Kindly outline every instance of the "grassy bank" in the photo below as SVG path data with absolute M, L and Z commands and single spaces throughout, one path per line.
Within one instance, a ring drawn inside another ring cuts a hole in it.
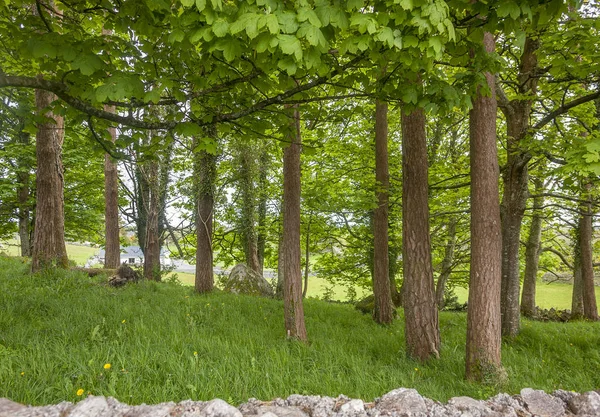
M 419 364 L 405 357 L 402 319 L 388 327 L 381 327 L 349 306 L 308 299 L 305 304 L 307 327 L 311 343 L 307 346 L 284 340 L 282 301 L 219 293 L 198 296 L 188 287 L 164 283 L 146 282 L 120 289 L 112 289 L 72 271 L 28 276 L 26 265 L 15 259 L 0 256 L 0 396 L 24 403 L 38 404 L 81 399 L 76 392 L 110 395 L 129 403 L 176 401 L 188 398 L 206 400 L 216 396 L 237 404 L 251 397 L 265 399 L 297 393 L 336 396 L 341 393 L 370 400 L 396 387 L 414 387 L 424 395 L 441 401 L 459 395 L 486 397 L 500 391 L 517 392 L 523 387 L 585 391 L 600 387 L 600 324 L 581 322 L 571 324 L 524 322 L 522 333 L 513 343 L 503 345 L 503 359 L 511 380 L 506 386 L 492 387 L 464 382 L 463 377 L 466 318 L 464 314 L 442 312 L 440 319 L 443 344 L 440 360 Z

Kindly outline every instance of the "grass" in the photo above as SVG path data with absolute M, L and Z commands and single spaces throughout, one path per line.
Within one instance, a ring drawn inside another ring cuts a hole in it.
M 101 278 L 91 279 L 72 271 L 27 275 L 28 266 L 17 259 L 0 256 L 0 396 L 24 403 L 41 404 L 79 400 L 78 389 L 97 395 L 109 395 L 128 403 L 154 403 L 187 399 L 204 400 L 219 397 L 236 404 L 253 397 L 266 400 L 296 393 L 336 396 L 340 394 L 371 400 L 397 387 L 413 387 L 426 396 L 443 401 L 453 396 L 467 395 L 479 398 L 488 397 L 500 391 L 516 393 L 523 387 L 585 391 L 600 387 L 600 323 L 543 323 L 524 321 L 522 334 L 512 342 L 503 344 L 503 360 L 510 379 L 506 386 L 486 386 L 464 381 L 465 313 L 441 313 L 440 318 L 442 341 L 441 359 L 420 365 L 404 356 L 404 331 L 401 318 L 389 327 L 379 326 L 350 306 L 309 299 L 304 303 L 310 345 L 285 340 L 282 301 L 216 292 L 208 295 L 196 295 L 190 287 L 167 283 L 145 282 L 114 290 L 101 284 Z
M 93 248 L 95 247 L 67 243 L 66 246 L 67 254 L 70 260 L 74 262 L 79 266 L 83 266 L 89 259 L 91 257 L 95 255 L 99 252 L 99 248 Z M 10 256 L 20 256 L 20 248 L 18 242 L 14 239 L 0 242 L 3 246 L 3 248 L 0 252 L 3 252 Z

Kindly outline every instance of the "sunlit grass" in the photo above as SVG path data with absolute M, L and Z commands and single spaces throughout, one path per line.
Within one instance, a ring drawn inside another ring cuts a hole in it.
M 522 334 L 514 341 L 503 345 L 503 355 L 510 382 L 504 386 L 485 386 L 464 381 L 465 313 L 441 313 L 440 318 L 442 342 L 441 358 L 422 365 L 405 357 L 402 315 L 390 327 L 382 327 L 350 306 L 309 299 L 305 301 L 306 323 L 311 344 L 305 345 L 285 340 L 282 301 L 216 292 L 208 295 L 196 295 L 191 287 L 166 283 L 144 282 L 116 290 L 103 285 L 100 278 L 90 279 L 80 273 L 63 271 L 27 276 L 28 266 L 17 259 L 0 257 L 0 396 L 24 403 L 41 404 L 79 400 L 89 393 L 111 396 L 128 403 L 154 403 L 187 399 L 204 400 L 217 397 L 236 403 L 255 397 L 266 400 L 295 393 L 337 396 L 341 393 L 370 400 L 397 387 L 415 387 L 424 395 L 441 401 L 459 395 L 487 397 L 501 391 L 515 394 L 523 387 L 585 391 L 600 387 L 600 323 L 544 323 L 524 321 Z

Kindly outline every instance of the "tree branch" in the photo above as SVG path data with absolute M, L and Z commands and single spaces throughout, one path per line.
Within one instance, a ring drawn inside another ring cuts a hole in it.
M 600 90 L 595 92 L 571 101 L 568 103 L 562 105 L 558 108 L 551 112 L 534 125 L 533 128 L 535 130 L 539 130 L 547 124 L 551 122 L 556 118 L 561 115 L 567 112 L 571 109 L 575 107 L 600 97 Z

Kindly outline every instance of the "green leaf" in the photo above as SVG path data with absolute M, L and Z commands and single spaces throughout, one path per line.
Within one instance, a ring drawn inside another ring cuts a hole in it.
M 413 0 L 400 0 L 400 6 L 405 10 L 409 11 L 413 9 L 414 7 Z
M 318 28 L 319 28 L 323 25 L 315 12 L 315 11 L 309 8 L 303 7 L 305 8 L 301 8 L 298 12 L 297 20 L 300 22 L 304 22 L 308 20 L 310 24 Z
M 213 23 L 212 28 L 212 30 L 216 37 L 223 37 L 228 33 L 229 29 L 229 23 L 226 21 L 222 19 L 218 19 Z
M 391 48 L 394 46 L 395 42 L 395 38 L 394 33 L 392 29 L 388 27 L 383 27 L 376 36 L 376 39 L 387 45 L 387 46 Z
M 176 29 L 169 35 L 168 39 L 169 43 L 171 43 L 182 42 L 185 37 L 185 33 L 180 29 Z
M 360 9 L 364 7 L 364 0 L 348 0 L 346 7 L 346 10 L 351 11 L 355 9 Z
M 301 42 L 294 36 L 281 34 L 276 37 L 279 39 L 279 47 L 284 54 L 290 55 L 294 54 L 297 60 L 300 61 L 303 55 L 302 51 Z
M 182 122 L 184 123 L 179 123 L 175 128 L 175 132 L 180 135 L 182 136 L 186 136 L 190 137 L 204 133 L 201 127 L 194 123 L 188 122 Z
M 418 38 L 414 36 L 410 35 L 403 37 L 404 45 L 406 47 L 414 47 L 418 46 L 419 42 Z
M 83 54 L 73 61 L 72 65 L 73 69 L 80 71 L 82 75 L 89 76 L 95 72 L 103 67 L 104 63 L 99 57 L 94 54 L 89 53 L 87 54 Z
M 297 67 L 296 63 L 292 57 L 287 57 L 277 62 L 278 63 L 278 67 L 286 72 L 289 76 L 293 76 L 296 72 L 297 71 Z
M 215 139 L 210 137 L 202 137 L 198 142 L 197 146 L 193 149 L 192 153 L 206 152 L 213 155 L 217 153 L 217 143 Z
M 204 10 L 206 7 L 206 0 L 195 0 L 195 3 L 198 10 L 200 12 L 204 11 Z
M 279 22 L 277 18 L 278 17 L 273 14 L 270 14 L 266 15 L 266 24 L 271 34 L 278 34 L 279 32 Z
M 162 89 L 157 88 L 147 92 L 144 96 L 143 101 L 146 103 L 152 102 L 152 103 L 156 104 L 160 101 L 161 95 L 161 91 Z
M 512 19 L 517 19 L 520 15 L 521 11 L 520 7 L 518 3 L 513 1 L 505 0 L 499 5 L 496 11 L 498 17 L 506 17 L 510 15 Z
M 212 4 L 214 10 L 221 11 L 222 11 L 222 0 L 211 0 L 211 4 Z
M 195 4 L 195 0 L 181 0 L 181 4 L 185 7 L 191 7 Z
M 278 19 L 279 24 L 283 32 L 288 34 L 295 33 L 298 29 L 299 26 L 295 14 L 291 12 L 277 12 L 276 15 Z
M 442 39 L 438 36 L 434 36 L 430 38 L 429 39 L 429 44 L 434 50 L 436 54 L 440 54 L 442 50 L 443 46 Z

